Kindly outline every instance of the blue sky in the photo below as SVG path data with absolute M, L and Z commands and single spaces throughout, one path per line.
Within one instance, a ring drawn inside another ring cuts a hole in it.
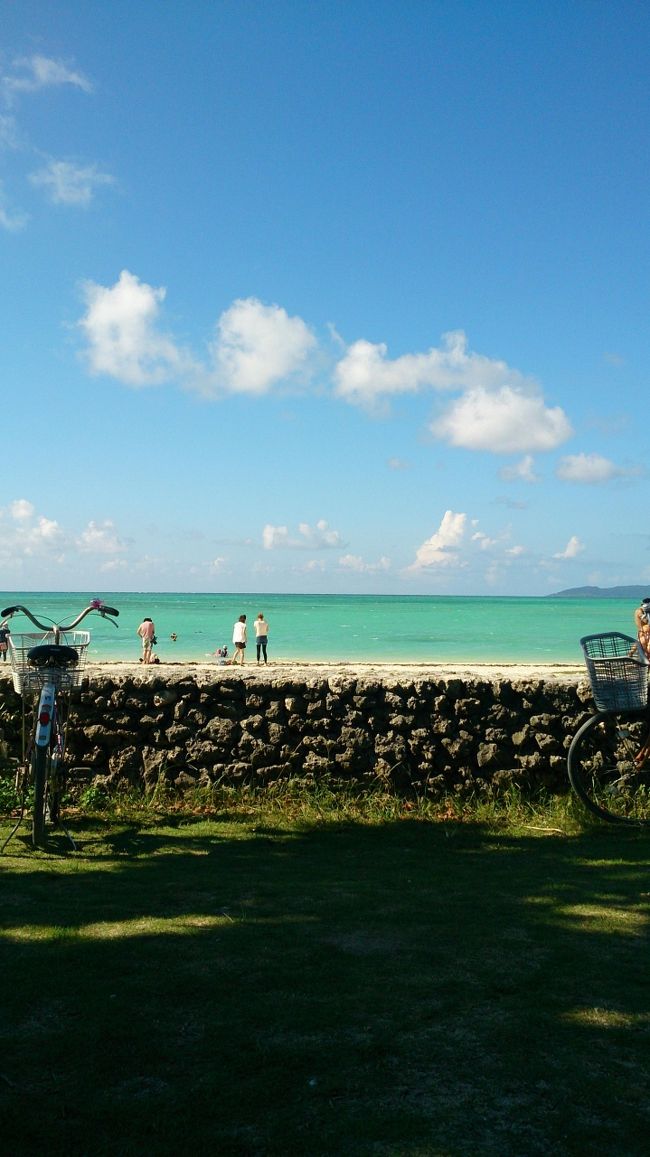
M 3 421 L 0 554 L 4 590 L 152 590 L 542 595 L 565 587 L 650 581 L 647 453 L 649 104 L 650 8 L 639 3 L 301 2 L 20 1 L 0 0 L 0 373 Z

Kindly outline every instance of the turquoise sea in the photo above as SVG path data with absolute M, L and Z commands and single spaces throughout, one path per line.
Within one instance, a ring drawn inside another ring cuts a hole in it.
M 95 596 L 120 610 L 119 628 L 94 615 L 83 622 L 92 632 L 90 659 L 136 661 L 141 653 L 136 628 L 145 615 L 155 621 L 160 661 L 205 661 L 216 648 L 226 643 L 231 651 L 232 627 L 239 614 L 247 614 L 249 629 L 248 659 L 255 657 L 253 620 L 261 610 L 269 623 L 269 660 L 447 662 L 487 662 L 582 663 L 580 636 L 617 629 L 634 636 L 633 613 L 636 605 L 633 600 L 603 599 L 422 596 L 389 596 L 111 593 L 94 591 L 86 593 L 38 593 L 10 592 L 0 595 L 0 607 L 21 603 L 42 618 L 60 622 L 73 617 Z M 31 629 L 26 619 L 16 617 L 11 624 L 12 631 Z

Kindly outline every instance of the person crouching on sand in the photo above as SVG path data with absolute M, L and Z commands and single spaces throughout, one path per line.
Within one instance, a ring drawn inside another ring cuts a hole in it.
M 245 650 L 247 642 L 247 638 L 246 615 L 241 615 L 238 620 L 234 625 L 233 632 L 233 643 L 235 648 L 235 652 L 231 661 L 232 666 L 238 664 L 244 665 L 245 659 Z

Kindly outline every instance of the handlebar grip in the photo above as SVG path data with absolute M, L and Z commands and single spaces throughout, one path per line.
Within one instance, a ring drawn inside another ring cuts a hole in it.
M 103 605 L 101 609 L 101 614 L 108 614 L 112 616 L 119 617 L 119 610 L 105 605 Z
M 4 618 L 12 615 L 21 609 L 17 606 L 12 606 L 0 611 L 0 615 L 4 620 Z

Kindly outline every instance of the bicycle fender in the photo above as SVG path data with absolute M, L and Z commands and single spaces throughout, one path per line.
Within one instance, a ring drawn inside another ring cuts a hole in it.
M 44 686 L 41 692 L 39 703 L 35 742 L 37 746 L 45 747 L 49 744 L 51 733 L 55 706 L 56 690 L 53 686 Z

